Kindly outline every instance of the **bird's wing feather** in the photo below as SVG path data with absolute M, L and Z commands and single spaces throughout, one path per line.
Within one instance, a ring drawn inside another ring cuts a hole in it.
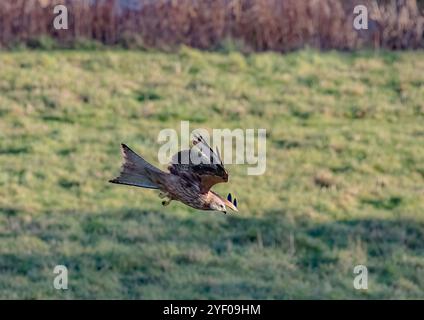
M 193 144 L 195 146 L 203 153 L 204 157 L 205 157 L 210 159 L 212 163 L 221 164 L 223 167 L 223 163 L 218 150 L 217 148 L 217 152 L 214 152 L 214 151 L 208 144 L 201 135 L 194 135 Z
M 190 174 L 198 177 L 198 179 L 202 193 L 206 193 L 215 184 L 228 181 L 228 173 L 224 167 L 222 160 L 219 155 L 219 153 L 215 153 L 213 150 L 200 135 L 194 137 L 192 149 L 182 150 L 173 156 L 169 169 L 172 174 L 179 175 Z M 191 156 L 194 151 L 198 157 L 194 162 Z

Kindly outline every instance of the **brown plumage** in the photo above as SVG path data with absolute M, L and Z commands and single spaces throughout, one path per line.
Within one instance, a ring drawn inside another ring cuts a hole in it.
M 202 210 L 216 210 L 226 213 L 226 206 L 238 212 L 236 199 L 232 200 L 231 194 L 229 194 L 227 199 L 223 198 L 209 189 L 214 185 L 222 182 L 228 182 L 228 174 L 218 153 L 213 151 L 199 134 L 193 141 L 193 147 L 188 150 L 183 150 L 174 155 L 168 168 L 169 172 L 165 172 L 155 167 L 138 155 L 127 146 L 121 143 L 121 149 L 124 160 L 119 177 L 108 182 L 153 189 L 157 189 L 162 192 L 158 195 L 163 199 L 162 204 L 167 205 L 173 200 L 179 201 L 191 207 Z M 209 163 L 194 161 L 190 156 L 190 151 L 194 148 L 202 159 L 210 159 Z

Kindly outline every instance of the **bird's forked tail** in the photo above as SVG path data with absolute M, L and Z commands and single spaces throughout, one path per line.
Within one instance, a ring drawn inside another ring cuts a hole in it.
M 127 146 L 125 144 L 121 144 L 121 149 L 123 157 L 124 162 L 122 165 L 120 175 L 116 178 L 108 181 L 112 183 L 128 185 L 146 188 L 154 189 L 158 189 L 159 187 L 157 183 L 159 181 L 159 177 L 165 173 L 159 169 L 155 167 L 149 163 L 140 156 L 133 151 Z

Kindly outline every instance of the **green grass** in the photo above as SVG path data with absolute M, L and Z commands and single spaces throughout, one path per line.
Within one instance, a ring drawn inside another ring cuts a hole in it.
M 270 53 L 245 56 L 238 53 L 206 53 L 184 48 L 174 54 L 128 51 L 28 51 L 0 53 L 0 298 L 196 298 L 259 298 L 263 299 L 322 298 L 424 298 L 424 52 L 386 53 L 347 53 L 303 51 L 284 55 Z M 191 120 L 191 128 L 267 128 L 267 172 L 261 176 L 246 176 L 246 166 L 229 166 L 230 183 L 216 186 L 215 190 L 223 194 L 231 191 L 239 200 L 240 213 L 228 215 L 193 210 L 178 203 L 163 208 L 155 191 L 107 184 L 118 173 L 120 162 L 119 143 L 124 142 L 157 165 L 157 133 L 166 127 L 179 130 L 180 120 Z M 53 289 L 53 267 L 64 263 L 69 269 L 69 288 L 66 292 Z M 361 292 L 353 288 L 353 267 L 364 263 L 369 269 L 369 289 Z

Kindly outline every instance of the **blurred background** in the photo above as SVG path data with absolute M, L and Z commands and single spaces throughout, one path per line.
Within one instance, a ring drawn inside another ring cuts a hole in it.
M 4 0 L 0 2 L 0 299 L 424 299 L 424 36 L 424 1 L 252 0 L 161 0 L 95 1 Z M 121 161 L 119 146 L 122 141 L 156 165 L 159 130 L 170 128 L 179 131 L 181 121 L 189 120 L 192 128 L 265 128 L 267 132 L 267 170 L 263 176 L 247 176 L 245 165 L 229 165 L 230 182 L 213 188 L 222 195 L 230 192 L 238 198 L 240 213 L 225 214 L 197 211 L 175 202 L 163 208 L 156 192 L 106 183 L 118 174 Z M 53 286 L 55 265 L 66 265 L 69 271 L 68 290 L 56 290 Z M 353 29 L 354 7 L 360 4 L 368 8 L 368 30 Z M 67 6 L 69 29 L 56 30 L 53 26 L 55 5 Z M 355 265 L 368 267 L 368 290 L 356 290 L 353 285 Z
M 0 5 L 0 21 L 1 33 L 0 44 L 6 47 L 22 46 L 37 47 L 52 47 L 58 44 L 65 47 L 76 47 L 84 45 L 86 39 L 108 45 L 118 45 L 128 48 L 140 48 L 151 47 L 165 49 L 171 49 L 182 44 L 197 48 L 213 50 L 224 46 L 228 42 L 234 41 L 238 48 L 249 52 L 270 50 L 284 52 L 306 47 L 321 49 L 338 49 L 342 50 L 363 48 L 408 49 L 422 48 L 424 19 L 423 13 L 424 1 L 408 0 L 349 0 L 345 1 L 327 0 L 298 1 L 294 0 L 218 0 L 214 1 L 174 0 L 43 0 L 5 0 Z M 68 8 L 69 18 L 69 30 L 55 30 L 53 26 L 53 8 L 59 4 L 63 4 Z M 353 28 L 354 8 L 358 5 L 366 6 L 368 13 L 368 29 L 358 32 Z

